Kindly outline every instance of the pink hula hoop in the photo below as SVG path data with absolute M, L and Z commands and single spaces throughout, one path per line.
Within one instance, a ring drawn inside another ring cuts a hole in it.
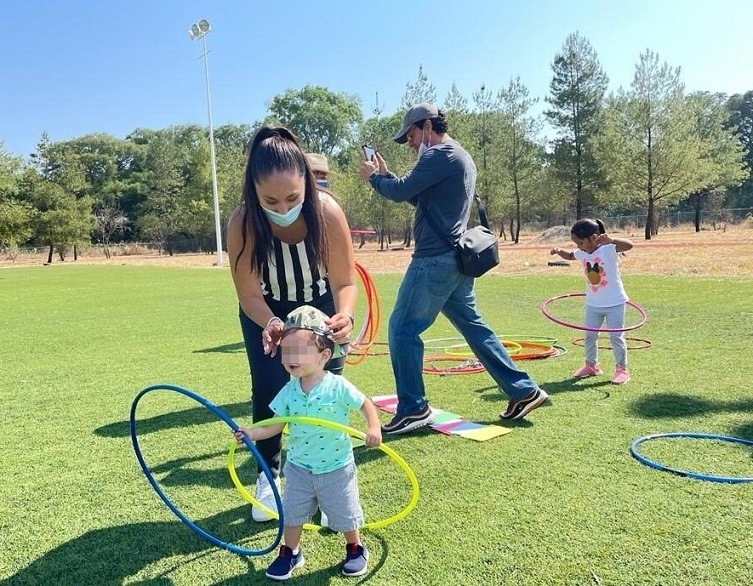
M 576 297 L 585 297 L 586 293 L 570 293 L 555 296 L 542 303 L 541 310 L 544 316 L 548 319 L 557 324 L 574 329 L 593 332 L 614 333 L 631 331 L 637 329 L 646 323 L 647 319 L 647 313 L 642 307 L 631 301 L 627 301 L 625 304 L 639 312 L 641 319 L 637 324 L 628 327 L 618 328 L 595 328 L 567 322 L 556 317 L 549 313 L 548 308 L 551 303 L 565 298 Z

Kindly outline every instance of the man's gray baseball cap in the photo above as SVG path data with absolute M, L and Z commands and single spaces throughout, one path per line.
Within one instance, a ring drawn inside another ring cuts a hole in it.
M 439 115 L 439 111 L 436 105 L 429 103 L 419 103 L 409 109 L 404 118 L 402 129 L 394 136 L 394 141 L 400 144 L 404 144 L 407 140 L 406 135 L 412 125 L 420 121 L 435 118 Z

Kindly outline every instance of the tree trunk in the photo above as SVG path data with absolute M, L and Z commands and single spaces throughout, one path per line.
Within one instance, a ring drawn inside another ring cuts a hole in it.
M 48 255 L 47 264 L 51 264 L 53 262 L 53 258 L 54 246 L 51 242 L 49 246 L 49 251 Z
M 502 237 L 503 241 L 507 241 L 506 231 L 505 228 L 504 220 L 503 218 L 500 222 L 500 236 Z
M 645 230 L 645 240 L 651 240 L 653 233 L 653 227 L 655 208 L 655 204 L 653 194 L 653 176 L 652 153 L 652 137 L 650 129 L 648 135 L 647 171 L 647 194 L 648 206 Z
M 77 252 L 77 244 L 74 244 L 73 249 L 74 257 L 74 261 L 77 261 L 78 257 Z
M 516 204 L 516 211 L 515 215 L 516 223 L 515 232 L 511 232 L 511 236 L 515 244 L 519 244 L 519 237 L 521 221 L 521 204 L 517 173 L 514 173 L 513 179 Z

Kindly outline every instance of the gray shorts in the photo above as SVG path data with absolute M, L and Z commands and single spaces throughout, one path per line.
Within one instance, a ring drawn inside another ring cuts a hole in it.
M 283 468 L 285 479 L 285 488 L 283 496 L 284 521 L 286 526 L 299 526 L 310 521 L 318 508 L 327 515 L 330 529 L 337 532 L 347 532 L 360 528 L 364 523 L 364 515 L 360 502 L 356 467 L 354 462 L 331 472 L 320 474 L 315 474 L 296 465 L 286 461 Z

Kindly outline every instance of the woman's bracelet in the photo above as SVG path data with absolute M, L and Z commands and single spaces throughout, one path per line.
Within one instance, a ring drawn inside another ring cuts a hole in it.
M 284 325 L 284 321 L 280 318 L 276 316 L 273 316 L 267 323 L 264 329 L 268 328 L 273 322 L 278 322 Z

